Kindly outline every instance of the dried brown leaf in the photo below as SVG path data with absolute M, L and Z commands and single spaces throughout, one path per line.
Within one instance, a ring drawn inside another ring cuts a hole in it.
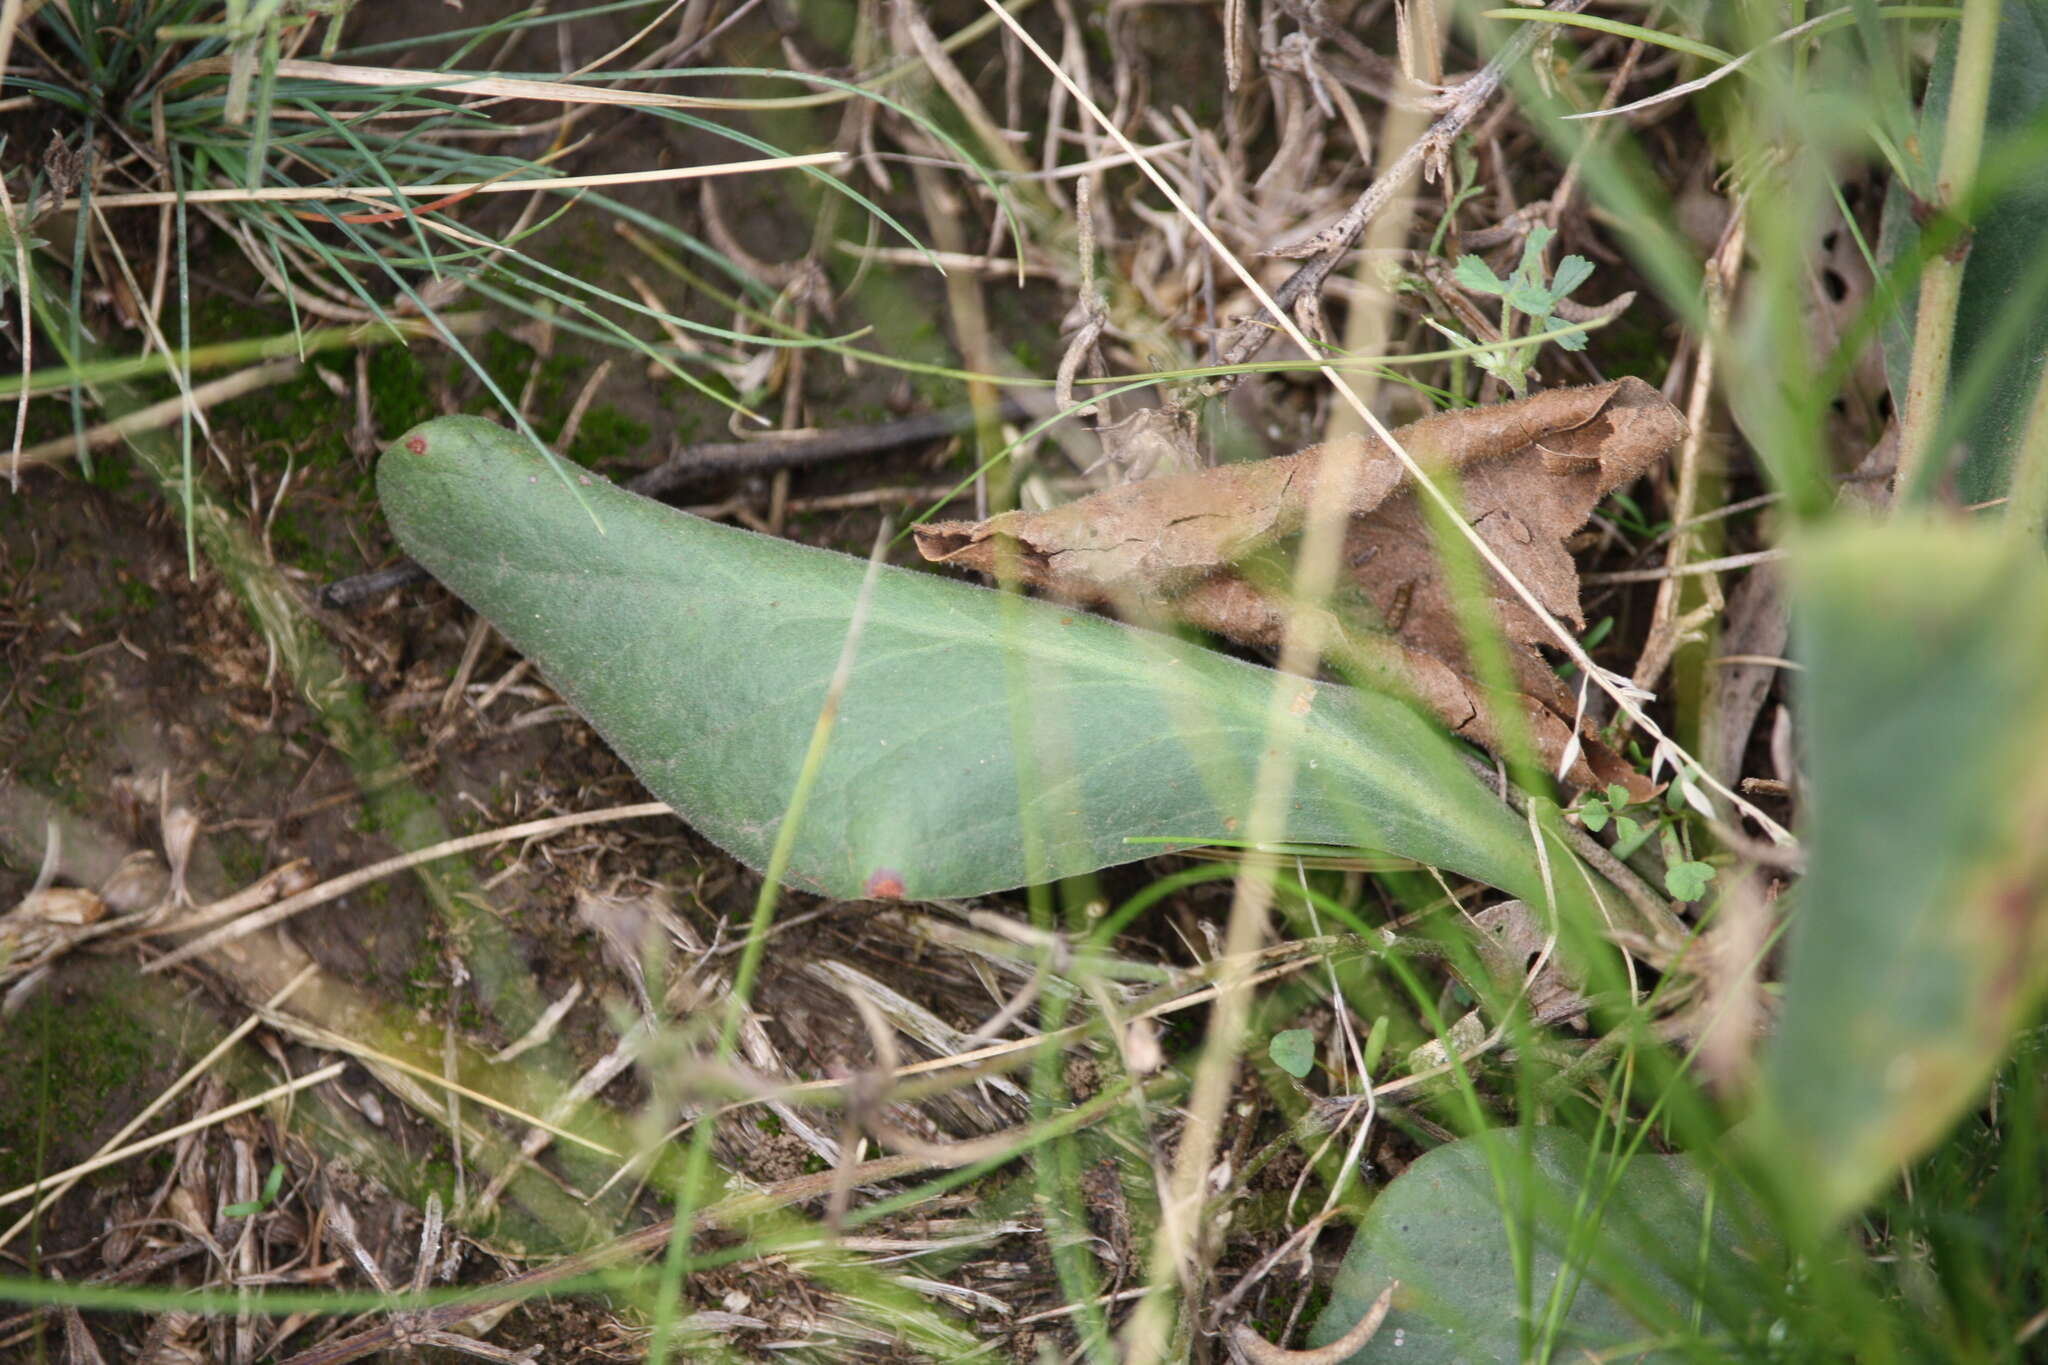
M 1046 512 L 1010 512 L 980 523 L 942 522 L 917 528 L 918 546 L 927 559 L 1013 577 L 1061 599 L 1143 617 L 1176 619 L 1244 643 L 1268 647 L 1279 641 L 1289 608 L 1257 561 L 1301 530 L 1329 457 L 1353 461 L 1346 554 L 1354 585 L 1336 605 L 1344 629 L 1343 662 L 1383 685 L 1405 687 L 1461 735 L 1498 749 L 1498 703 L 1519 709 L 1544 759 L 1559 764 L 1571 742 L 1576 700 L 1533 647 L 1545 632 L 1541 621 L 1500 580 L 1488 576 L 1489 603 L 1510 645 L 1518 697 L 1494 700 L 1471 678 L 1450 584 L 1442 571 L 1426 516 L 1396 455 L 1375 437 L 1363 436 L 1281 457 L 1130 483 Z M 1595 386 L 1549 391 L 1517 402 L 1437 414 L 1396 432 L 1400 444 L 1427 470 L 1456 474 L 1470 523 L 1548 612 L 1582 628 L 1577 570 L 1564 544 L 1606 494 L 1638 477 L 1681 440 L 1686 426 L 1679 412 L 1643 381 L 1627 378 Z M 1586 733 L 1568 775 L 1582 787 L 1620 782 L 1641 798 L 1651 791 L 1647 781 Z

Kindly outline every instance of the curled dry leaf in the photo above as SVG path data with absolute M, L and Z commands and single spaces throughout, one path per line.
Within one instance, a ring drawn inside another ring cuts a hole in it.
M 1508 642 L 1517 694 L 1501 698 L 1473 680 L 1449 582 L 1442 570 L 1425 514 L 1398 458 L 1377 437 L 1363 436 L 1281 457 L 1129 483 L 1046 512 L 1009 512 L 980 523 L 940 522 L 917 528 L 918 547 L 926 559 L 1008 576 L 1064 600 L 1144 619 L 1174 619 L 1255 647 L 1278 644 L 1289 610 L 1276 557 L 1304 525 L 1327 461 L 1342 456 L 1352 465 L 1346 557 L 1351 582 L 1332 605 L 1341 626 L 1338 659 L 1364 681 L 1407 690 L 1462 736 L 1497 750 L 1503 705 L 1518 709 L 1541 756 L 1556 768 L 1570 752 L 1574 724 L 1584 731 L 1565 775 L 1582 787 L 1621 783 L 1640 801 L 1654 792 L 1651 783 L 1595 738 L 1577 714 L 1576 699 L 1535 648 L 1545 631 L 1539 619 L 1495 575 L 1487 576 L 1488 603 Z M 1520 401 L 1438 414 L 1400 429 L 1396 438 L 1425 469 L 1455 474 L 1471 525 L 1549 612 L 1583 629 L 1576 568 L 1565 545 L 1604 496 L 1640 476 L 1682 439 L 1687 428 L 1679 411 L 1642 380 L 1626 378 L 1604 384 L 1545 392 Z

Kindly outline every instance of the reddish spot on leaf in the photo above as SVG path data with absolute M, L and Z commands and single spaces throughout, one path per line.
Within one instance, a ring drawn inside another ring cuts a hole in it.
M 422 437 L 417 435 L 408 439 L 405 444 L 408 451 L 416 455 L 424 455 L 427 449 L 426 440 Z
M 874 870 L 864 884 L 865 895 L 872 899 L 901 899 L 906 895 L 906 889 L 900 873 L 894 869 L 884 867 Z

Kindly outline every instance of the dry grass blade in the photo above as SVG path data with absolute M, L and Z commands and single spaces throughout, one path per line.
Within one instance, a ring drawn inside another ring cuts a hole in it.
M 1644 110 L 1686 97 L 1709 87 L 1738 72 L 1754 58 L 1769 48 L 1794 39 L 1852 13 L 1850 7 L 1841 7 L 1796 25 L 1775 36 L 1765 43 L 1740 54 L 1705 75 L 1627 104 L 1563 116 L 1573 120 L 1602 119 Z
M 95 209 L 231 203 L 284 203 L 354 201 L 378 202 L 431 197 L 450 201 L 471 195 L 567 190 L 692 180 L 811 167 L 836 166 L 848 160 L 844 153 L 829 152 L 689 166 L 576 176 L 435 183 L 392 187 L 369 185 L 331 186 L 277 186 L 258 189 L 219 188 L 182 191 L 157 191 L 96 195 L 91 202 Z M 65 210 L 77 210 L 81 201 L 74 198 L 58 206 Z
M 346 1063 L 337 1062 L 243 1100 L 224 1106 L 162 1131 L 144 1140 L 105 1152 L 92 1159 L 33 1183 L 0 1194 L 0 1207 L 31 1198 L 53 1183 L 69 1181 L 124 1162 L 136 1156 L 225 1121 L 339 1076 L 346 1068 Z

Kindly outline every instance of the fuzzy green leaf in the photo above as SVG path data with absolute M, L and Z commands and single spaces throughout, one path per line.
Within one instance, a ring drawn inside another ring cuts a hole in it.
M 1554 298 L 1550 290 L 1539 281 L 1523 281 L 1518 274 L 1516 280 L 1512 281 L 1504 296 L 1504 301 L 1508 307 L 1527 315 L 1540 323 L 1547 319 L 1554 305 Z
M 791 884 L 828 896 L 964 897 L 1080 873 L 1212 839 L 1237 839 L 1262 756 L 1278 744 L 1295 754 L 1283 839 L 1383 850 L 1538 898 L 1544 886 L 1522 824 L 1473 777 L 1435 726 L 1392 697 L 1278 675 L 1168 636 L 921 572 L 884 567 L 788 869 Z M 581 491 L 604 531 L 523 441 L 481 418 L 442 418 L 408 432 L 381 458 L 378 487 L 399 543 L 527 654 L 660 798 L 744 863 L 763 867 L 775 841 L 862 589 L 863 561 L 709 523 L 590 478 Z
M 1574 254 L 1566 256 L 1559 265 L 1550 285 L 1553 302 L 1567 297 L 1588 280 L 1594 272 L 1594 266 L 1588 259 Z
M 1507 284 L 1496 275 L 1481 257 L 1469 254 L 1460 257 L 1454 269 L 1454 277 L 1460 285 L 1474 292 L 1497 296 L 1506 293 Z
M 1378 1196 L 1364 1217 L 1332 1287 L 1330 1302 L 1310 1335 L 1311 1345 L 1326 1345 L 1356 1323 L 1392 1279 L 1400 1281 L 1391 1312 L 1371 1342 L 1348 1358 L 1347 1365 L 1468 1365 L 1536 1359 L 1662 1361 L 1686 1358 L 1675 1352 L 1608 1351 L 1679 1329 L 1698 1311 L 1704 1323 L 1734 1326 L 1750 1313 L 1756 1300 L 1737 1291 L 1750 1266 L 1734 1252 L 1739 1239 L 1725 1199 L 1716 1203 L 1710 1226 L 1705 1182 L 1686 1157 L 1639 1155 L 1616 1173 L 1575 1132 L 1537 1127 L 1526 1132 L 1498 1129 L 1424 1154 Z M 1518 1242 L 1531 1248 L 1526 1285 L 1518 1282 L 1512 1249 Z M 1552 1290 L 1568 1296 L 1553 1325 L 1547 1325 Z
M 1846 1217 L 1945 1133 L 1962 1110 L 1978 1098 L 2048 977 L 2048 654 L 2048 566 L 2037 549 L 1994 527 L 1891 525 L 1841 530 L 1798 547 L 1791 565 L 1806 754 L 1809 868 L 1786 946 L 1782 1012 L 1763 1064 L 1764 1125 L 1756 1148 L 1818 1226 Z

